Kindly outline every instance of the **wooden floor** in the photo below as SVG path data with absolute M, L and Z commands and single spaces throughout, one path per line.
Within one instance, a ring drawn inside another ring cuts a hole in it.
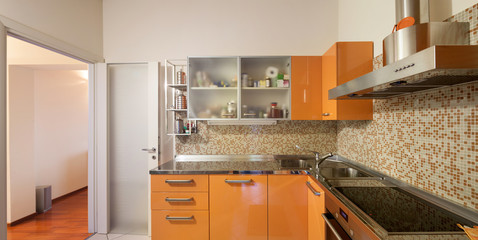
M 88 231 L 87 204 L 87 189 L 85 189 L 57 201 L 53 205 L 51 210 L 39 215 L 32 219 L 11 227 L 8 227 L 7 234 L 7 239 L 10 240 L 24 239 L 33 240 L 40 240 L 44 239 L 53 240 L 65 240 L 84 239 L 91 235 Z

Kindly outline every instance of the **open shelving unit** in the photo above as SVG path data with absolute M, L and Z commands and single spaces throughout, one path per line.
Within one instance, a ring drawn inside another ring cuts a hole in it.
M 188 106 L 185 108 L 178 108 L 176 105 L 176 98 L 178 95 L 178 91 L 182 91 L 183 95 L 185 95 L 187 100 L 189 99 L 187 79 L 188 74 L 187 61 L 188 60 L 183 59 L 179 60 L 165 60 L 165 84 L 164 91 L 165 101 L 164 99 L 165 107 L 165 122 L 166 134 L 172 136 L 187 136 L 192 134 L 195 130 L 197 125 L 195 120 L 189 120 L 188 115 Z M 179 130 L 175 123 L 177 118 L 183 119 L 183 125 L 186 129 Z M 181 71 L 185 72 L 185 83 L 179 83 L 177 74 Z

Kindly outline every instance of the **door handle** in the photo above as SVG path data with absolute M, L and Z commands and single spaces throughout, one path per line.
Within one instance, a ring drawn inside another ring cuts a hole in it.
M 307 181 L 306 184 L 307 186 L 312 192 L 315 196 L 319 196 L 322 194 L 314 189 L 309 181 Z
M 144 148 L 140 150 L 143 151 L 147 151 L 149 153 L 155 153 L 156 152 L 156 148 L 154 147 L 150 148 L 152 149 Z
M 195 180 L 192 179 L 186 180 L 179 180 L 167 179 L 166 178 L 165 183 L 174 184 L 186 184 L 191 183 Z
M 233 180 L 225 179 L 225 182 L 228 183 L 251 183 L 252 181 L 252 179 L 244 180 Z
M 165 200 L 167 202 L 191 202 L 193 201 L 193 197 L 187 198 L 170 198 L 166 197 Z
M 173 220 L 180 221 L 187 221 L 192 220 L 194 219 L 194 215 L 193 215 L 189 217 L 170 217 L 168 214 L 165 218 L 165 219 L 171 221 L 171 220 L 175 221 Z
M 328 216 L 326 215 L 328 214 L 321 214 L 327 225 L 332 231 L 334 235 L 335 235 L 338 240 L 343 240 L 343 239 L 335 228 L 330 221 Z

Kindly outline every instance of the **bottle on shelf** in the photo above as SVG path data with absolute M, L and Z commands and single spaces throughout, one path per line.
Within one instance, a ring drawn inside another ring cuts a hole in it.
M 181 90 L 177 90 L 176 101 L 176 109 L 186 109 L 187 107 L 187 102 L 186 97 Z
M 182 68 L 177 72 L 176 79 L 176 84 L 186 84 L 186 74 L 183 70 Z
M 282 118 L 283 116 L 282 110 L 278 108 L 277 107 L 277 102 L 272 102 L 271 105 L 270 111 L 268 115 L 269 118 Z
M 175 128 L 175 132 L 176 134 L 180 134 L 184 133 L 184 124 L 182 119 L 178 116 L 176 117 Z

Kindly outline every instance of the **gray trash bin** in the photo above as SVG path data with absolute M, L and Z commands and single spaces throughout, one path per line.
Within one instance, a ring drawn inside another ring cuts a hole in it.
M 51 185 L 45 185 L 41 186 L 37 186 L 36 189 L 36 212 L 39 213 L 43 213 L 51 209 L 52 205 L 51 189 Z

